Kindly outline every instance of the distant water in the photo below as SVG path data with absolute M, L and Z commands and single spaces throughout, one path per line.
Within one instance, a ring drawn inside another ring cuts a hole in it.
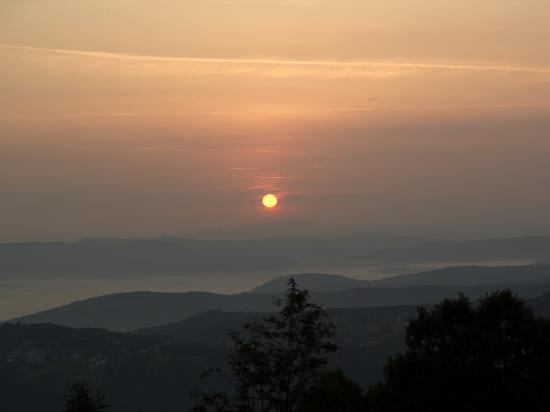
M 148 290 L 168 292 L 205 291 L 220 293 L 237 293 L 250 290 L 276 277 L 290 274 L 270 272 L 238 275 L 232 274 L 215 274 L 191 276 L 161 276 L 109 278 L 102 276 L 97 279 L 41 278 L 20 280 L 9 278 L 0 280 L 0 320 L 6 320 L 80 300 L 111 293 Z M 377 279 L 407 273 L 412 273 L 449 266 L 468 265 L 504 266 L 523 265 L 533 263 L 528 261 L 486 261 L 484 262 L 445 262 L 395 266 L 343 265 L 335 267 L 316 267 L 308 268 L 307 272 L 339 274 L 361 279 Z
M 74 301 L 111 293 L 148 290 L 169 292 L 202 291 L 208 291 L 222 293 L 235 293 L 250 289 L 274 277 L 270 276 L 220 276 L 202 275 L 195 277 L 191 276 L 179 277 L 159 277 L 112 279 L 106 279 L 103 275 L 100 280 L 86 279 L 25 279 L 24 281 L 10 280 L 0 282 L 0 320 L 5 320 L 47 309 Z

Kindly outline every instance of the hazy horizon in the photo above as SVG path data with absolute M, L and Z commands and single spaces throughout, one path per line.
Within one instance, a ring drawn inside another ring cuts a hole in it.
M 507 267 L 527 267 L 537 262 L 548 261 L 550 236 L 463 242 L 435 241 L 422 238 L 405 238 L 368 235 L 332 236 L 317 235 L 218 241 L 202 242 L 186 238 L 127 239 L 98 239 L 72 243 L 40 243 L 0 244 L 0 320 L 5 320 L 85 299 L 107 294 L 147 290 L 169 292 L 202 291 L 228 294 L 245 292 L 269 280 L 289 274 L 310 273 L 336 274 L 364 280 L 372 280 L 454 266 Z
M 168 239 L 172 238 L 205 241 L 255 240 L 300 237 L 334 237 L 364 235 L 368 235 L 391 238 L 414 238 L 423 239 L 427 241 L 470 241 L 545 237 L 550 235 L 546 232 L 525 232 L 504 231 L 503 235 L 498 233 L 470 237 L 464 235 L 460 236 L 450 233 L 446 236 L 438 236 L 421 233 L 389 233 L 369 232 L 365 230 L 350 230 L 346 227 L 333 232 L 325 231 L 302 232 L 292 231 L 286 231 L 271 233 L 263 231 L 255 231 L 250 234 L 246 229 L 244 233 L 227 231 L 223 228 L 213 227 L 190 232 L 172 233 L 155 233 L 145 236 L 129 236 L 114 233 L 107 235 L 65 237 L 60 236 L 52 237 L 25 238 L 0 241 L 0 244 L 53 243 L 77 243 L 85 241 L 108 240 L 145 240 Z M 248 229 L 250 225 L 242 225 Z M 240 226 L 234 226 L 235 231 Z
M 318 221 L 337 232 L 351 230 L 383 234 L 404 234 L 448 238 L 478 238 L 550 233 L 550 161 L 550 55 L 546 49 L 550 36 L 550 4 L 543 0 L 464 2 L 425 0 L 413 3 L 402 0 L 364 1 L 288 0 L 272 3 L 247 0 L 219 1 L 132 0 L 91 2 L 6 0 L 0 6 L 0 196 L 0 241 L 67 240 L 92 237 L 148 237 L 191 234 L 226 227 L 290 219 Z M 260 199 L 269 191 L 277 195 L 280 204 L 272 211 L 261 207 Z

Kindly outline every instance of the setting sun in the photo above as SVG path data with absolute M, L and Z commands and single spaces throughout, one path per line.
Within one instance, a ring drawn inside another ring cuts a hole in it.
M 273 208 L 277 205 L 278 201 L 277 197 L 275 195 L 271 194 L 268 194 L 264 196 L 262 200 L 263 205 L 267 208 Z

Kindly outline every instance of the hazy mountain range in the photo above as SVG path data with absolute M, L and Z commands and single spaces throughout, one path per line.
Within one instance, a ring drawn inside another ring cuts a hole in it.
M 289 275 L 277 278 L 253 289 L 252 293 L 276 293 L 284 290 L 286 283 L 290 277 L 297 277 L 303 287 L 316 292 L 331 292 L 348 289 L 374 287 L 394 287 L 431 286 L 435 285 L 442 286 L 465 286 L 484 285 L 523 282 L 535 282 L 550 283 L 550 265 L 538 264 L 536 265 L 488 267 L 484 266 L 464 266 L 450 267 L 411 274 L 398 275 L 376 280 L 360 280 L 338 275 L 314 274 Z
M 322 304 L 329 308 L 342 308 L 428 304 L 462 293 L 474 298 L 497 289 L 511 288 L 524 298 L 534 297 L 550 291 L 550 266 L 537 265 L 513 267 L 454 267 L 415 274 L 397 276 L 375 281 L 364 281 L 336 275 L 312 274 L 294 275 L 300 286 L 310 290 L 314 301 Z M 289 275 L 273 280 L 249 292 L 230 295 L 201 292 L 170 293 L 150 292 L 133 292 L 105 295 L 72 303 L 16 319 L 26 323 L 52 323 L 74 327 L 95 327 L 118 331 L 125 331 L 179 321 L 207 310 L 265 312 L 273 310 L 273 296 L 285 289 Z
M 529 261 L 538 261 L 547 259 L 550 252 L 550 236 L 527 237 L 468 241 L 446 241 L 421 238 L 379 236 L 354 234 L 344 235 L 285 236 L 263 239 L 231 240 L 202 240 L 174 237 L 164 237 L 153 239 L 87 239 L 71 243 L 0 243 L 0 276 L 5 279 L 21 279 L 25 277 L 102 277 L 148 275 L 176 275 L 218 273 L 230 274 L 257 273 L 284 273 L 316 271 L 323 267 L 343 267 L 347 265 L 404 265 L 421 262 L 471 262 L 520 260 Z

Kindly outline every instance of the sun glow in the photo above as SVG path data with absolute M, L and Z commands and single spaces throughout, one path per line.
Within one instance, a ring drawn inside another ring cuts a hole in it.
M 276 196 L 272 194 L 267 194 L 262 198 L 262 202 L 265 207 L 270 209 L 275 207 L 278 203 L 278 200 Z

